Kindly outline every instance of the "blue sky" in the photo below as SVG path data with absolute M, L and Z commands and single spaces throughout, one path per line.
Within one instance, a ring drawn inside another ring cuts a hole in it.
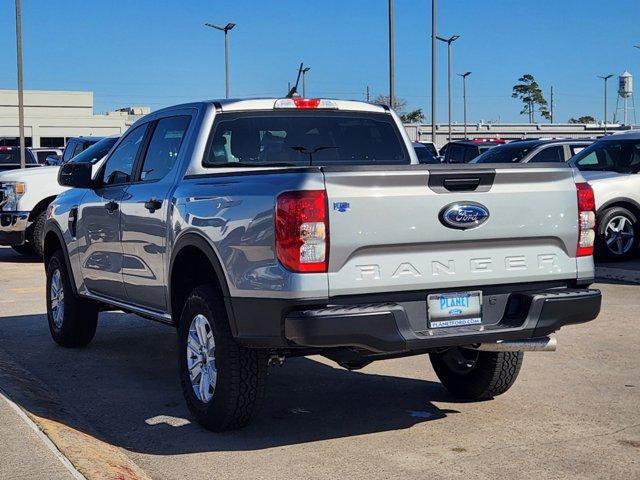
M 24 72 L 26 89 L 93 90 L 96 113 L 125 105 L 147 105 L 154 109 L 186 101 L 221 97 L 224 93 L 223 33 L 203 27 L 205 21 L 217 23 L 236 22 L 237 26 L 231 33 L 231 96 L 279 96 L 285 93 L 288 80 L 293 82 L 300 60 L 311 66 L 308 81 L 309 96 L 362 99 L 368 84 L 373 95 L 388 91 L 387 36 L 387 0 L 249 0 L 119 1 L 23 0 Z M 602 117 L 602 82 L 595 75 L 628 71 L 640 75 L 640 50 L 631 46 L 640 43 L 640 0 L 440 0 L 438 19 L 440 35 L 462 34 L 454 47 L 453 72 L 473 71 L 468 84 L 470 120 L 524 121 L 517 101 L 510 98 L 511 88 L 522 73 L 533 73 L 547 95 L 553 84 L 557 121 L 584 114 Z M 430 112 L 430 0 L 396 0 L 396 95 L 406 99 L 410 107 Z M 15 59 L 14 1 L 0 1 L 0 88 L 16 88 Z M 439 45 L 438 121 L 446 121 L 446 45 Z M 453 120 L 462 120 L 461 79 L 453 79 Z M 609 119 L 615 104 L 615 79 L 611 80 Z

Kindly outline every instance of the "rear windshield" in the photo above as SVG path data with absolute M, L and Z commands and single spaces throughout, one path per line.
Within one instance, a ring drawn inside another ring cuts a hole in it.
M 581 171 L 612 171 L 620 173 L 636 173 L 640 171 L 640 140 L 610 140 L 606 140 L 597 142 L 584 149 L 572 158 L 572 163 L 578 167 Z
M 472 161 L 471 163 L 516 163 L 522 161 L 527 154 L 532 151 L 535 147 L 531 146 L 524 146 L 515 144 L 513 145 L 502 145 L 491 148 L 483 153 Z
M 21 162 L 20 157 L 20 153 L 19 149 L 14 149 L 10 150 L 0 150 L 0 165 L 20 165 Z M 25 160 L 26 164 L 32 164 L 37 163 L 29 150 L 25 150 Z
M 203 166 L 210 167 L 289 165 L 296 166 L 319 165 L 371 165 L 410 164 L 410 158 L 398 131 L 390 115 L 381 113 L 353 112 L 288 112 L 268 111 L 219 114 L 214 124 Z
M 107 154 L 119 138 L 105 138 L 90 146 L 80 153 L 68 161 L 68 163 L 88 163 L 95 164 Z

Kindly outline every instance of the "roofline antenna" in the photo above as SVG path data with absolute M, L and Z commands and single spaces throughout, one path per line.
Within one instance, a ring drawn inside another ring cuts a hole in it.
M 302 61 L 301 63 L 298 72 L 297 79 L 295 84 L 288 93 L 286 97 L 287 98 L 291 98 L 295 96 L 299 96 L 297 90 L 300 79 L 303 69 L 304 65 Z

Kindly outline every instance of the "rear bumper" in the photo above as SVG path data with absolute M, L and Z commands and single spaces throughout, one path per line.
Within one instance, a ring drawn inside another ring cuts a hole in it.
M 270 326 L 262 324 L 255 328 L 255 324 L 261 318 L 269 318 L 264 309 L 251 320 L 237 314 L 244 311 L 234 303 L 236 339 L 247 346 L 277 348 L 335 348 L 344 347 L 357 348 L 372 352 L 399 352 L 509 340 L 534 338 L 547 335 L 566 325 L 587 322 L 596 318 L 600 311 L 601 295 L 600 290 L 588 289 L 555 288 L 551 289 L 498 293 L 484 292 L 483 316 L 487 324 L 459 327 L 428 329 L 425 297 L 421 300 L 404 300 L 388 302 L 374 302 L 316 306 L 290 306 L 282 310 L 280 321 L 276 318 L 271 318 Z
M 26 231 L 28 224 L 29 212 L 0 212 L 0 245 L 20 245 L 24 244 Z

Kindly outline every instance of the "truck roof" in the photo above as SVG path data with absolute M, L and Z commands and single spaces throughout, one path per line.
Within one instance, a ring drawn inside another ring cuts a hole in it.
M 217 99 L 178 105 L 164 108 L 153 113 L 175 109 L 211 105 L 225 112 L 247 111 L 258 110 L 315 109 L 336 109 L 342 111 L 376 112 L 383 113 L 389 111 L 388 107 L 381 105 L 359 101 L 322 98 L 323 99 L 295 97 L 291 99 L 279 98 L 268 98 L 232 99 Z M 316 107 L 284 106 L 290 102 L 309 105 L 314 103 L 305 103 L 319 101 L 320 105 Z M 281 103 L 279 107 L 275 107 L 277 103 Z

